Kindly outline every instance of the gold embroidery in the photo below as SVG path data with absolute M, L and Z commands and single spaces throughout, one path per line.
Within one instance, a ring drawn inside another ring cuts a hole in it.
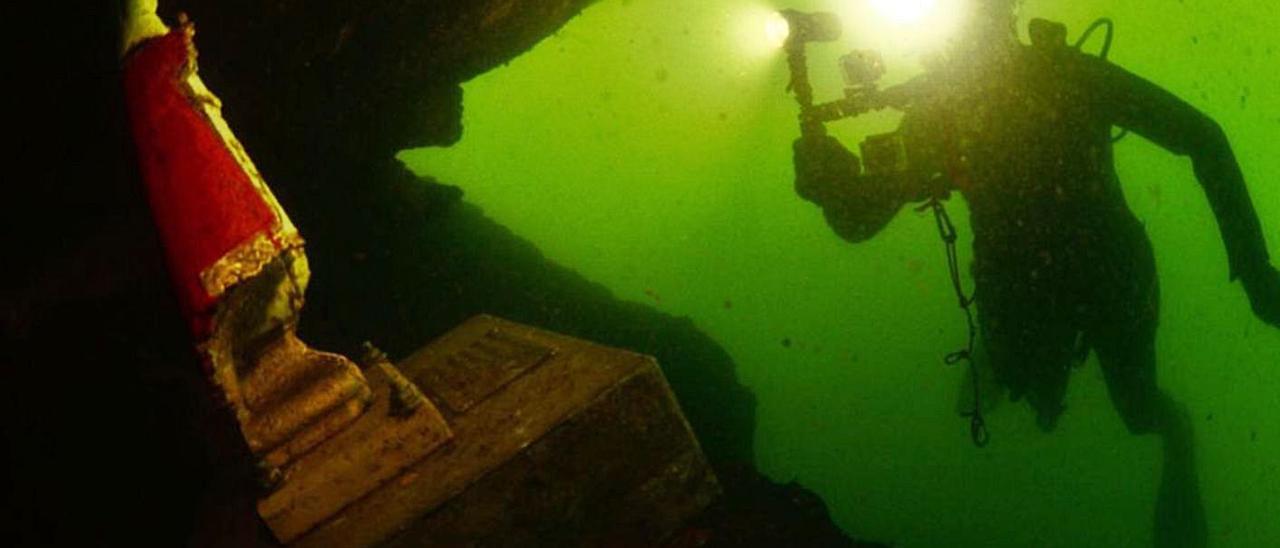
M 296 232 L 278 234 L 272 238 L 260 232 L 251 239 L 232 250 L 200 274 L 201 285 L 209 296 L 217 299 L 230 287 L 260 273 L 266 265 L 283 251 L 302 247 L 304 241 Z

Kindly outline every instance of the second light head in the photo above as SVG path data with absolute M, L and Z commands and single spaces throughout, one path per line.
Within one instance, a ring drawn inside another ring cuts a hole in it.
M 788 41 L 794 44 L 801 44 L 811 42 L 829 42 L 838 40 L 842 34 L 842 23 L 837 15 L 827 12 L 803 12 L 789 9 L 778 12 L 786 19 L 789 26 L 789 34 Z

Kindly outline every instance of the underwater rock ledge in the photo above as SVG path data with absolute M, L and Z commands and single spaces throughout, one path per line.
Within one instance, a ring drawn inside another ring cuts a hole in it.
M 361 171 L 383 183 L 320 208 L 304 208 L 319 217 L 296 216 L 309 238 L 313 280 L 301 328 L 307 337 L 342 352 L 355 352 L 366 337 L 394 356 L 404 356 L 477 313 L 489 313 L 573 336 L 656 356 L 711 463 L 753 462 L 754 396 L 736 380 L 735 365 L 728 353 L 688 319 L 671 316 L 645 305 L 619 300 L 604 287 L 544 257 L 535 246 L 484 215 L 479 208 L 465 201 L 457 188 L 419 179 L 397 163 L 388 161 Z
M 224 116 L 257 160 L 281 141 L 282 134 L 311 145 L 335 150 L 386 153 L 411 147 L 454 144 L 461 136 L 461 83 L 513 59 L 553 33 L 596 0 L 411 0 L 355 3 L 326 0 L 306 2 L 260 2 L 248 0 L 165 0 L 160 3 L 161 14 L 168 22 L 185 12 L 196 25 L 196 44 L 200 52 L 202 77 L 224 102 Z M 281 183 L 268 177 L 273 187 Z

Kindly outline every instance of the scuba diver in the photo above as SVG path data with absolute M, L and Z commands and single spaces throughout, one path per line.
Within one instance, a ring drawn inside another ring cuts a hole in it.
M 813 132 L 794 143 L 796 193 L 822 207 L 828 224 L 843 239 L 857 243 L 878 234 L 905 204 L 961 194 L 970 208 L 974 243 L 972 271 L 980 332 L 995 380 L 1015 400 L 1026 399 L 1046 432 L 1059 420 L 1071 367 L 1091 350 L 1101 363 L 1111 401 L 1130 432 L 1162 437 L 1164 463 L 1155 511 L 1156 546 L 1205 546 L 1207 533 L 1195 470 L 1189 413 L 1157 386 L 1155 344 L 1158 319 L 1158 281 L 1152 247 L 1143 226 L 1126 205 L 1114 165 L 1112 126 L 1136 133 L 1173 153 L 1190 158 L 1216 219 L 1228 254 L 1231 280 L 1240 280 L 1258 318 L 1280 328 L 1280 274 L 1271 263 L 1259 221 L 1227 137 L 1215 121 L 1167 91 L 1104 60 L 1066 45 L 1064 27 L 1043 21 L 1033 21 L 1031 45 L 1020 43 L 1016 31 L 1016 0 L 978 0 L 971 21 L 946 51 L 927 61 L 924 75 L 883 93 L 900 95 L 904 116 L 894 137 L 900 159 L 888 161 L 868 157 L 865 146 L 862 160 L 825 133 Z

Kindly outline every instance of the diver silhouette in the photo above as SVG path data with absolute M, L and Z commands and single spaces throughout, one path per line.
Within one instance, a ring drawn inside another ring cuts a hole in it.
M 1185 409 L 1157 387 L 1155 345 L 1159 303 L 1155 261 L 1148 235 L 1125 201 L 1114 166 L 1112 126 L 1137 134 L 1178 155 L 1189 157 L 1217 220 L 1229 260 L 1231 280 L 1240 280 L 1259 319 L 1280 328 L 1280 274 L 1271 263 L 1260 224 L 1226 134 L 1215 121 L 1169 92 L 1110 63 L 1066 44 L 1062 26 L 1036 20 L 1030 46 L 1017 39 L 1015 0 L 977 1 L 976 14 L 946 52 L 927 62 L 925 74 L 899 88 L 911 97 L 902 107 L 904 115 L 895 137 L 902 159 L 889 162 L 858 157 L 824 133 L 806 136 L 794 144 L 797 194 L 822 207 L 829 225 L 842 238 L 855 243 L 876 235 L 905 204 L 961 193 L 969 206 L 974 242 L 972 270 L 979 327 L 996 382 L 1015 400 L 1027 399 L 1044 431 L 1052 430 L 1061 413 L 1070 370 L 1084 352 L 1094 351 L 1101 365 L 1111 400 L 1127 428 L 1134 434 L 1157 433 L 1162 439 L 1164 462 L 1155 511 L 1156 546 L 1205 546 L 1208 536 L 1195 468 L 1191 422 Z

